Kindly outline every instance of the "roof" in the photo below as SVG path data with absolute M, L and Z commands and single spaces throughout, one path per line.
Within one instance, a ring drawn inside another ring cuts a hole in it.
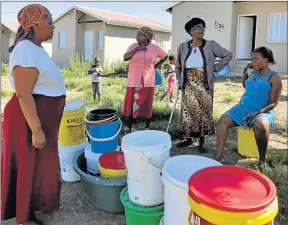
M 18 28 L 20 24 L 19 23 L 17 20 L 1 20 L 1 23 L 6 27 L 12 31 L 13 33 L 17 33 Z
M 85 7 L 81 6 L 72 6 L 57 17 L 54 22 L 56 22 L 72 10 L 76 9 L 84 13 L 96 18 L 100 19 L 107 24 L 121 26 L 138 28 L 142 26 L 147 26 L 151 28 L 152 30 L 166 32 L 171 33 L 172 30 L 171 27 L 158 23 L 154 21 L 142 18 L 114 12 L 96 9 L 94 8 Z
M 170 12 L 171 13 L 172 12 L 172 8 L 181 3 L 183 2 L 181 1 L 177 2 L 174 2 L 168 5 L 163 8 L 166 12 Z

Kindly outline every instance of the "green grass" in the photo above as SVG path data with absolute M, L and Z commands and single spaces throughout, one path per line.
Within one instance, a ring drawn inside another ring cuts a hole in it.
M 1 76 L 8 76 L 8 64 L 6 64 L 1 62 Z

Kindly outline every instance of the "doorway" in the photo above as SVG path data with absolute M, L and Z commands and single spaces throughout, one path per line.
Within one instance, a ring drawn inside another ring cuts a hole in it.
M 245 16 L 239 16 L 238 19 L 238 28 L 237 55 L 237 60 L 251 60 L 251 56 L 252 52 L 255 48 L 256 44 L 256 40 L 257 20 L 257 15 L 249 15 Z
M 85 61 L 92 61 L 93 59 L 93 31 L 85 31 Z

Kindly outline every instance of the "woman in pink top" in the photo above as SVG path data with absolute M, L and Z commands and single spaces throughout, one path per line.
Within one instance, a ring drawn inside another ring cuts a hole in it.
M 124 61 L 130 61 L 129 65 L 128 80 L 128 86 L 126 90 L 126 95 L 124 100 L 123 109 L 123 115 L 129 117 L 128 128 L 131 133 L 133 123 L 133 119 L 139 117 L 143 117 L 147 119 L 146 126 L 147 130 L 149 128 L 150 120 L 152 116 L 152 109 L 154 93 L 155 83 L 155 69 L 159 68 L 166 60 L 168 57 L 166 53 L 159 47 L 151 43 L 153 36 L 152 30 L 148 27 L 142 27 L 138 30 L 136 38 L 137 43 L 132 44 L 128 49 L 124 56 Z M 155 65 L 156 60 L 158 57 L 162 59 Z

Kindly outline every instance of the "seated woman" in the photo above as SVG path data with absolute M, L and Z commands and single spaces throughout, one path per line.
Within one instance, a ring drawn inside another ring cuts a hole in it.
M 217 161 L 224 162 L 224 146 L 227 140 L 228 132 L 229 129 L 236 126 L 241 126 L 245 128 L 249 127 L 253 128 L 259 153 L 259 166 L 266 162 L 266 155 L 269 138 L 269 129 L 271 129 L 274 124 L 275 114 L 273 110 L 277 105 L 281 96 L 282 86 L 282 82 L 278 74 L 270 69 L 269 66 L 275 64 L 273 53 L 269 48 L 263 47 L 259 47 L 252 52 L 252 63 L 249 64 L 244 68 L 242 85 L 246 89 L 239 103 L 222 115 L 219 122 L 217 132 L 217 153 L 215 158 Z M 247 69 L 254 69 L 250 76 L 248 76 Z

